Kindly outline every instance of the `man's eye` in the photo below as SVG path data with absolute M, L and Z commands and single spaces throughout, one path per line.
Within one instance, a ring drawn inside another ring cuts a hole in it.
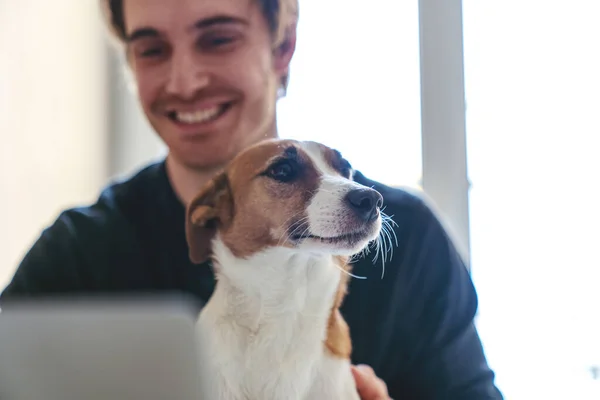
M 210 39 L 210 44 L 213 46 L 219 46 L 228 44 L 233 42 L 234 40 L 234 38 L 230 37 L 214 37 Z
M 144 58 L 147 58 L 159 56 L 162 54 L 162 49 L 160 48 L 150 48 L 143 50 L 140 54 L 140 56 Z
M 296 165 L 292 162 L 287 160 L 279 162 L 268 169 L 266 175 L 271 178 L 277 181 L 286 183 L 293 181 L 297 177 L 298 173 L 298 169 Z
M 163 57 L 168 53 L 169 47 L 165 44 L 154 41 L 147 43 L 139 43 L 133 48 L 133 52 L 135 57 L 143 59 L 150 59 Z
M 209 50 L 222 50 L 226 49 L 235 44 L 238 39 L 237 35 L 226 34 L 228 35 L 220 34 L 207 34 L 200 38 L 198 42 L 198 46 L 202 49 Z

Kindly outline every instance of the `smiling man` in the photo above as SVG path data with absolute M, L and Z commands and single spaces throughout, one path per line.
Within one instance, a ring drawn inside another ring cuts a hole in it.
M 166 159 L 141 170 L 128 180 L 108 186 L 94 205 L 67 210 L 43 233 L 25 257 L 0 299 L 3 303 L 25 297 L 128 293 L 136 294 L 184 292 L 206 302 L 216 286 L 210 265 L 192 265 L 185 236 L 185 207 L 204 184 L 241 150 L 263 139 L 276 137 L 276 102 L 285 91 L 296 40 L 297 0 L 101 0 L 112 30 L 124 48 L 145 116 L 170 150 Z M 356 172 L 355 180 L 382 193 L 387 213 L 394 216 L 398 244 L 392 260 L 387 262 L 384 280 L 370 256 L 355 262 L 354 272 L 367 280 L 353 280 L 341 310 L 350 327 L 353 343 L 353 363 L 362 365 L 353 370 L 363 400 L 395 399 L 501 399 L 473 323 L 478 299 L 465 266 L 441 224 L 423 201 L 408 193 L 379 184 Z
M 168 167 L 176 189 L 185 202 L 213 173 L 242 149 L 259 140 L 276 136 L 275 113 L 275 102 L 278 92 L 287 78 L 287 72 L 295 45 L 295 28 L 296 4 L 287 0 L 280 5 L 277 1 L 265 1 L 261 4 L 246 0 L 192 1 L 165 2 L 161 0 L 111 1 L 115 31 L 126 45 L 127 59 L 133 71 L 140 101 L 148 120 L 169 148 Z

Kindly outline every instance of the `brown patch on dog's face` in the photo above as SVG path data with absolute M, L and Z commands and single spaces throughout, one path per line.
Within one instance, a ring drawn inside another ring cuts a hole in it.
M 189 256 L 193 263 L 201 263 L 205 261 L 209 258 L 210 254 L 211 241 L 219 227 L 227 227 L 231 222 L 233 215 L 233 205 L 228 178 L 226 172 L 221 172 L 207 184 L 199 194 L 195 197 L 187 208 L 186 225 L 186 236 L 189 247 Z
M 218 229 L 223 241 L 236 257 L 243 258 L 255 253 L 267 247 L 276 245 L 293 246 L 287 239 L 295 227 L 301 227 L 301 221 L 306 218 L 306 208 L 319 185 L 320 175 L 314 164 L 298 142 L 290 140 L 274 140 L 260 143 L 246 150 L 233 160 L 224 172 L 218 175 L 188 206 L 187 231 L 191 260 L 196 263 L 204 261 L 210 254 L 210 243 Z

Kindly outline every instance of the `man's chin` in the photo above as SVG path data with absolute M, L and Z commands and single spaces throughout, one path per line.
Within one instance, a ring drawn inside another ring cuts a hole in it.
M 192 149 L 186 149 L 183 151 L 178 152 L 174 147 L 171 147 L 169 153 L 169 157 L 171 157 L 179 163 L 189 168 L 199 170 L 213 170 L 217 171 L 223 167 L 232 157 L 209 146 L 203 146 L 203 148 L 196 151 L 189 151 Z
M 159 136 L 168 149 L 170 154 L 178 163 L 194 169 L 220 169 L 236 156 L 240 152 L 252 145 L 261 141 L 277 137 L 276 130 L 269 130 L 261 135 L 257 132 L 237 134 L 235 129 L 221 129 L 210 131 L 201 131 L 195 134 L 189 132 L 185 133 L 173 126 L 170 121 L 161 121 L 152 125 Z

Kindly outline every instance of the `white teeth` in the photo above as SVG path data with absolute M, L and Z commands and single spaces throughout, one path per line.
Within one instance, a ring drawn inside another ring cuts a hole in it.
M 220 106 L 210 108 L 193 112 L 176 112 L 175 117 L 178 121 L 190 124 L 194 124 L 206 122 L 214 118 L 219 114 L 221 110 Z

